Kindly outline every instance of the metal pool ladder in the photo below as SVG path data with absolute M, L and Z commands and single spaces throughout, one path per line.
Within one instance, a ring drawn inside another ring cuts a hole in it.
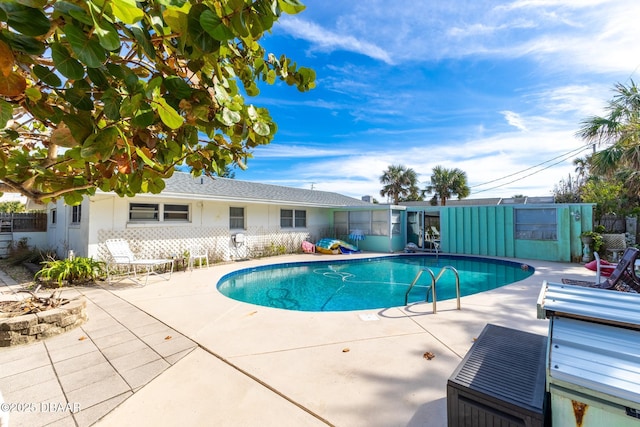
M 426 267 L 422 269 L 418 272 L 410 286 L 406 292 L 405 297 L 405 306 L 408 305 L 408 297 L 410 292 L 421 276 L 424 271 L 426 271 L 430 274 L 432 281 L 431 286 L 427 290 L 425 302 L 428 302 L 428 294 L 430 288 L 432 295 L 433 312 L 435 315 L 437 311 L 436 304 L 436 284 L 445 271 L 450 270 L 454 273 L 456 280 L 457 310 L 461 310 L 460 299 L 460 284 L 458 271 L 452 266 L 444 266 L 436 277 L 433 272 L 430 268 Z

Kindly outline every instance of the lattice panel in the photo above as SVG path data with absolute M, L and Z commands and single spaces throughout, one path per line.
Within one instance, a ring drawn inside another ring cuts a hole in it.
M 301 251 L 301 244 L 304 240 L 315 241 L 318 230 L 313 234 L 308 231 L 300 232 L 296 231 L 288 232 L 277 229 L 268 229 L 261 227 L 250 227 L 244 232 L 245 236 L 244 243 L 236 245 L 232 238 L 233 233 L 223 227 L 150 227 L 148 228 L 133 228 L 121 230 L 99 230 L 98 237 L 101 243 L 98 248 L 98 258 L 105 260 L 109 258 L 109 254 L 103 242 L 108 239 L 122 238 L 128 241 L 133 252 L 140 258 L 168 258 L 182 255 L 190 246 L 200 245 L 208 250 L 210 262 L 267 256 L 289 253 L 297 253 Z

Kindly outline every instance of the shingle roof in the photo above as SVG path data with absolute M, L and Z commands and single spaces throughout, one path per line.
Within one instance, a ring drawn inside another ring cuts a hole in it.
M 185 172 L 175 172 L 173 176 L 165 181 L 167 185 L 161 195 L 170 197 L 191 198 L 214 200 L 241 201 L 263 203 L 274 203 L 307 206 L 338 207 L 353 206 L 371 206 L 371 204 L 354 198 L 331 192 L 303 189 L 224 178 L 203 176 L 195 178 Z

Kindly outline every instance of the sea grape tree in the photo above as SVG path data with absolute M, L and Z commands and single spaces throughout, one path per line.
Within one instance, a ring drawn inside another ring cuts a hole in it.
M 0 4 L 0 180 L 8 187 L 38 201 L 44 202 L 63 197 L 68 204 L 80 203 L 83 195 L 92 194 L 98 189 L 128 196 L 143 192 L 160 192 L 177 165 L 186 165 L 196 173 L 221 174 L 229 164 L 244 166 L 243 162 L 257 145 L 270 143 L 276 131 L 276 126 L 267 110 L 245 101 L 258 94 L 260 81 L 273 85 L 279 79 L 303 92 L 315 87 L 315 73 L 311 69 L 300 67 L 288 57 L 267 52 L 259 41 L 283 13 L 296 14 L 305 8 L 298 0 L 3 0 Z

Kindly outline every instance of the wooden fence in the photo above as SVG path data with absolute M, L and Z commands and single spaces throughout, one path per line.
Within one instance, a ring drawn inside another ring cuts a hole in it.
M 4 233 L 19 232 L 28 232 L 47 231 L 47 214 L 38 212 L 39 213 L 0 213 L 0 232 Z

